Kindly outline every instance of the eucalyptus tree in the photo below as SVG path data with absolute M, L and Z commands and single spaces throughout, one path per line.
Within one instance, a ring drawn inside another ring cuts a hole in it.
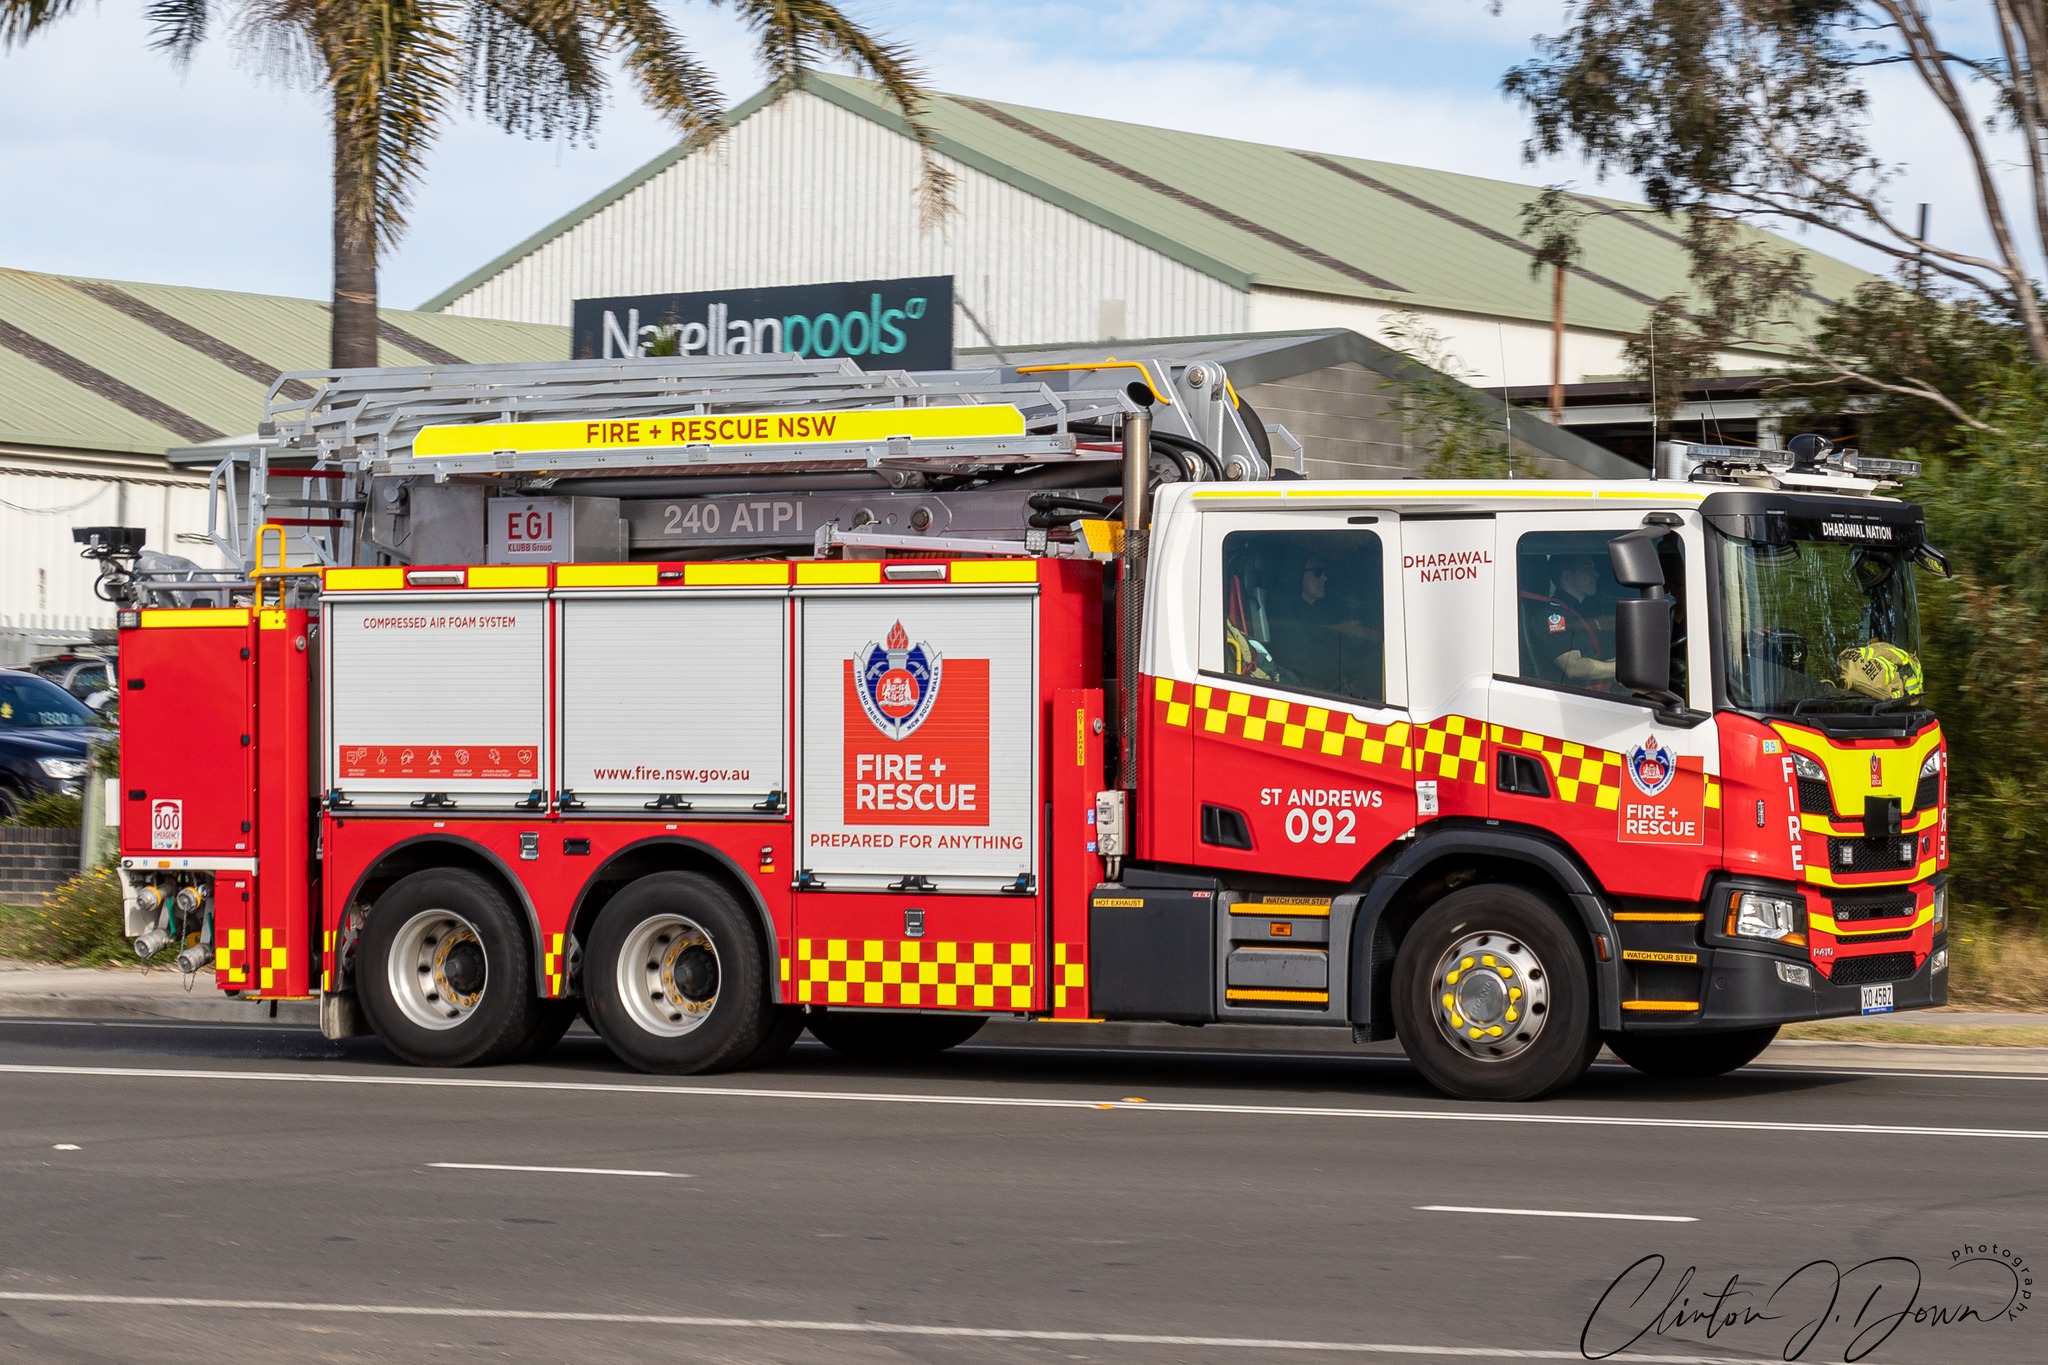
M 338 367 L 375 365 L 377 352 L 377 258 L 400 240 L 433 143 L 451 120 L 467 110 L 509 132 L 537 138 L 589 139 L 609 92 L 611 66 L 621 65 L 639 96 L 685 139 L 708 140 L 719 135 L 724 109 L 715 79 L 655 0 L 150 0 L 145 11 L 154 45 L 181 63 L 218 32 L 264 72 L 325 96 L 331 123 L 333 265 L 331 363 Z M 908 51 L 870 31 L 828 0 L 710 0 L 731 9 L 751 31 L 760 60 L 783 89 L 820 62 L 839 62 L 876 81 L 902 112 L 923 152 L 917 192 L 924 222 L 936 222 L 949 208 L 951 177 L 935 160 L 919 73 Z M 80 7 L 83 0 L 0 0 L 0 51 L 19 45 Z

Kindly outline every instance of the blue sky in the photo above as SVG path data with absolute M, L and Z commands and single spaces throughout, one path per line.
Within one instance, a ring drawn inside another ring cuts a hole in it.
M 1563 0 L 1508 0 L 1493 14 L 1484 0 L 1372 0 L 1077 3 L 1072 0 L 845 0 L 850 11 L 917 49 L 936 88 L 1025 104 L 1537 183 L 1566 179 L 1594 187 L 1583 167 L 1522 165 L 1523 117 L 1497 93 L 1501 72 L 1529 55 L 1532 35 L 1562 26 Z M 139 0 L 110 0 L 0 58 L 0 266 L 324 298 L 328 288 L 327 151 L 319 97 L 270 83 L 217 39 L 184 71 L 148 49 Z M 384 263 L 382 289 L 387 304 L 411 307 L 659 153 L 672 139 L 621 83 L 591 147 L 529 142 L 469 120 L 456 124 L 437 147 L 405 241 Z M 1879 93 L 1876 128 L 1883 151 L 1909 168 L 1897 197 L 1935 201 L 1937 224 L 1965 241 L 1983 237 L 1962 176 L 1937 124 L 1908 95 Z M 668 5 L 737 103 L 762 84 L 745 34 L 725 12 L 699 2 Z M 1984 8 L 1951 2 L 1936 7 L 1950 16 Z

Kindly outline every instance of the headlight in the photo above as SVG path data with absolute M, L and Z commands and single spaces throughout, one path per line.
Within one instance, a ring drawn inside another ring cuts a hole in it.
M 42 772 L 51 779 L 68 781 L 83 777 L 89 769 L 89 763 L 82 760 L 70 760 L 54 758 L 41 758 L 36 761 Z
M 1919 777 L 1923 779 L 1939 772 L 1941 768 L 1942 758 L 1942 751 L 1937 748 L 1932 750 L 1924 761 L 1919 772 Z
M 1796 774 L 1800 779 L 1820 781 L 1826 781 L 1826 773 L 1822 766 L 1812 758 L 1802 753 L 1794 752 L 1792 758 Z
M 1948 964 L 1948 951 L 1945 947 L 1936 951 L 1933 955 L 1930 967 L 1930 973 L 1946 971 Z
M 1735 892 L 1730 895 L 1727 925 L 1728 935 L 1797 944 L 1806 942 L 1799 918 L 1804 906 L 1803 900 L 1752 892 Z

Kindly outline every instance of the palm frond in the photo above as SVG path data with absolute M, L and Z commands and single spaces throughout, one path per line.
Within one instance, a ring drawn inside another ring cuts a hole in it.
M 688 138 L 716 134 L 723 105 L 713 73 L 694 56 L 651 0 L 587 0 L 589 13 L 607 50 L 622 52 L 627 69 L 646 102 Z
M 20 43 L 42 28 L 64 17 L 79 7 L 80 0 L 0 0 L 0 50 Z
M 151 31 L 151 45 L 168 53 L 181 64 L 188 62 L 193 51 L 206 36 L 210 25 L 211 12 L 208 0 L 151 0 L 145 10 L 145 16 Z
M 815 68 L 822 59 L 837 58 L 876 81 L 901 113 L 920 150 L 920 174 L 917 191 L 922 227 L 936 227 L 952 212 L 956 178 L 937 158 L 937 135 L 925 116 L 928 106 L 923 77 L 907 48 L 869 33 L 829 0 L 733 0 L 735 9 L 756 36 L 761 56 L 779 85 L 790 86 L 801 73 Z
M 504 130 L 532 137 L 584 139 L 594 130 L 608 84 L 601 60 L 599 35 L 586 23 L 583 0 L 470 0 L 463 7 L 459 33 L 464 60 L 461 83 L 470 108 Z

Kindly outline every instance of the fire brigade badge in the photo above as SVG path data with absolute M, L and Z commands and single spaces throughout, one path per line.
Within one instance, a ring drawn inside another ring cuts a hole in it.
M 1547 615 L 1546 622 L 1549 633 L 1565 633 L 1567 629 L 1565 617 L 1559 612 L 1552 612 Z
M 1636 787 L 1647 796 L 1657 796 L 1670 785 L 1676 775 L 1676 763 L 1668 751 L 1651 735 L 1628 755 L 1627 768 Z
M 880 732 L 898 742 L 911 734 L 928 718 L 937 700 L 942 674 L 942 657 L 922 641 L 913 645 L 900 621 L 892 625 L 885 642 L 867 644 L 856 655 L 855 689 L 864 712 Z

